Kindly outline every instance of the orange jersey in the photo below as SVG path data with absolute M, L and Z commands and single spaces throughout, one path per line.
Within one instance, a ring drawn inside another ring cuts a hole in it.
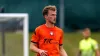
M 56 26 L 52 28 L 49 28 L 44 24 L 40 26 L 35 29 L 35 34 L 32 35 L 31 42 L 36 43 L 38 44 L 38 48 L 44 50 L 46 50 L 48 55 L 49 56 L 60 56 L 59 46 L 62 45 L 63 39 L 63 32 L 60 28 L 56 27 Z M 41 55 L 36 55 L 39 56 Z

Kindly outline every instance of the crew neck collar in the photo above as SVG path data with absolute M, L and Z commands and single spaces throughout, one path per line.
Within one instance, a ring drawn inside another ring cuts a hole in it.
M 48 27 L 45 23 L 44 25 L 45 27 L 50 29 L 54 29 L 55 27 L 56 26 L 52 27 Z
M 91 37 L 88 37 L 88 39 L 83 39 L 87 41 L 91 39 Z

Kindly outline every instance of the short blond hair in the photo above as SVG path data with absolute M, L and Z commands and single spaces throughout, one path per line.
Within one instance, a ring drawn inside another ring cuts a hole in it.
M 47 5 L 49 6 L 45 6 L 42 12 L 44 17 L 44 15 L 48 15 L 48 10 L 56 11 L 56 6 L 54 5 Z

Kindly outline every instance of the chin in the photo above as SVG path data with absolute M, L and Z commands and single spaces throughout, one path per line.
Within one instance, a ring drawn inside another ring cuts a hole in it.
M 55 24 L 57 22 L 51 22 L 51 24 Z
M 56 22 L 53 22 L 54 25 Z
M 50 24 L 54 24 L 56 23 L 52 23 Z

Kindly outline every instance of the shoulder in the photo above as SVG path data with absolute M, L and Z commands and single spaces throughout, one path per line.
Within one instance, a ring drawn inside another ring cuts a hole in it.
M 91 39 L 91 42 L 93 43 L 91 43 L 95 50 L 99 48 L 97 41 L 95 39 Z
M 79 43 L 79 44 L 83 44 L 81 43 L 85 42 L 83 38 Z
M 97 41 L 95 39 L 91 39 L 91 41 L 93 44 L 97 44 Z
M 63 33 L 63 30 L 60 28 L 56 26 L 55 25 L 56 30 L 62 33 Z
M 43 25 L 39 25 L 39 26 L 35 28 L 35 31 L 39 31 L 42 27 L 43 29 Z

